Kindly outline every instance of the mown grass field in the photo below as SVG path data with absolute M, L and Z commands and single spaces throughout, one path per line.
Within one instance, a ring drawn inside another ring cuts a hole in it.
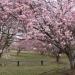
M 22 53 L 18 56 L 14 55 L 16 54 L 11 54 L 11 57 L 15 57 L 12 59 L 13 58 L 7 59 L 3 59 L 5 58 L 0 59 L 0 63 L 4 64 L 5 62 L 5 65 L 1 65 L 0 68 L 0 75 L 64 75 L 65 72 L 68 68 L 69 70 L 69 65 L 67 57 L 64 55 L 61 57 L 60 62 L 61 63 L 57 64 L 54 57 L 39 55 L 40 54 L 26 53 Z M 20 66 L 17 66 L 17 62 L 15 61 L 19 60 L 20 62 Z M 44 65 L 42 67 L 40 61 L 43 60 L 44 61 Z

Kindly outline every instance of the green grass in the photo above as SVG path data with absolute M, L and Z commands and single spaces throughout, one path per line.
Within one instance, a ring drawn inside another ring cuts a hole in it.
M 18 56 L 12 54 L 11 56 L 16 58 L 12 60 L 13 59 L 1 59 L 0 63 L 6 63 L 6 66 L 0 66 L 0 75 L 64 75 L 64 71 L 68 69 L 69 68 L 69 64 L 67 59 L 66 56 L 62 56 L 60 60 L 60 62 L 58 65 L 55 61 L 55 58 L 47 56 L 40 55 L 38 54 L 26 53 L 22 53 Z M 40 63 L 41 59 L 42 60 L 44 61 L 44 65 L 42 67 Z M 20 65 L 18 68 L 16 61 L 19 60 L 20 61 Z

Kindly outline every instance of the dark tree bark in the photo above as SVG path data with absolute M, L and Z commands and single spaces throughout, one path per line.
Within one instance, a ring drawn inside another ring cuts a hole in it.
M 1 58 L 4 50 L 4 46 L 2 50 L 0 53 L 0 58 Z
M 58 53 L 56 56 L 56 62 L 59 63 L 59 62 L 60 57 Z
M 71 69 L 75 69 L 75 51 L 70 51 L 65 54 L 68 56 L 68 57 L 70 64 Z
M 0 59 L 1 58 L 3 53 L 1 51 L 0 55 Z

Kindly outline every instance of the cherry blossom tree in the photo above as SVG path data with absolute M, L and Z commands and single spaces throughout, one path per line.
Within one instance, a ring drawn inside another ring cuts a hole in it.
M 74 1 L 72 0 L 54 0 L 56 1 L 52 0 L 41 0 L 37 1 L 33 1 L 32 5 L 31 3 L 30 6 L 34 14 L 35 20 L 34 24 L 34 28 L 44 35 L 44 40 L 45 38 L 46 42 L 50 43 L 58 48 L 58 54 L 61 53 L 65 53 L 67 55 L 70 62 L 70 65 L 73 70 L 75 67 L 75 61 L 74 63 L 75 59 L 75 53 L 73 49 L 72 51 L 72 47 L 73 43 L 71 43 L 75 40 L 73 34 L 72 30 L 68 29 L 73 26 L 73 27 L 75 26 L 71 24 L 73 24 L 73 19 L 72 12 L 75 5 L 74 6 Z
M 73 14 L 75 7 L 75 1 L 73 0 L 7 0 L 9 1 L 5 1 L 0 4 L 0 9 L 1 7 L 0 11 L 1 17 L 0 24 L 1 22 L 1 28 L 0 32 L 1 30 L 0 36 L 2 36 L 3 41 L 2 41 L 0 42 L 3 42 L 3 45 L 5 48 L 4 43 L 6 44 L 7 42 L 4 41 L 5 39 L 3 38 L 6 38 L 12 36 L 11 33 L 16 35 L 14 36 L 18 37 L 17 35 L 17 31 L 22 32 L 24 36 L 25 34 L 23 30 L 23 27 L 27 35 L 24 38 L 28 40 L 31 39 L 31 40 L 35 38 L 39 38 L 37 37 L 40 36 L 42 37 L 38 40 L 40 41 L 43 41 L 44 44 L 46 44 L 46 46 L 51 44 L 54 48 L 54 45 L 57 49 L 54 52 L 57 50 L 57 54 L 61 53 L 65 53 L 68 57 L 70 64 L 71 68 L 74 69 L 75 69 L 75 51 L 71 49 L 73 48 L 72 47 L 75 43 L 74 44 L 75 39 L 74 28 L 75 28 L 74 21 L 75 20 Z M 22 43 L 25 43 L 23 42 L 18 42 L 21 43 L 21 46 L 22 46 Z M 36 45 L 39 49 L 39 45 L 36 44 Z M 10 28 L 10 26 L 12 22 L 12 26 Z M 14 29 L 14 24 L 16 26 Z M 9 36 L 7 36 L 9 34 L 11 35 Z M 18 29 L 15 30 L 15 28 L 16 28 Z M 16 31 L 16 32 L 14 32 L 12 31 Z M 2 28 L 3 26 L 3 30 Z M 5 35 L 6 33 L 7 35 Z M 2 45 L 2 43 L 0 44 Z M 0 47 L 2 47 L 1 45 Z M 9 32 L 10 30 L 10 33 Z
M 23 30 L 27 30 L 25 29 L 24 22 L 22 22 L 23 20 L 22 19 L 23 17 L 20 16 L 20 14 L 17 13 L 17 11 L 16 11 L 17 7 L 14 8 L 12 8 L 13 7 L 13 3 L 11 3 L 11 5 L 10 5 L 10 3 L 6 2 L 4 3 L 2 2 L 2 3 L 0 3 L 0 50 L 1 52 L 0 52 L 0 58 L 2 55 L 5 49 L 7 49 L 11 44 L 15 38 L 16 34 L 19 33 L 19 31 L 23 32 Z M 10 6 L 10 7 L 9 7 Z M 12 6 L 12 7 L 11 6 Z

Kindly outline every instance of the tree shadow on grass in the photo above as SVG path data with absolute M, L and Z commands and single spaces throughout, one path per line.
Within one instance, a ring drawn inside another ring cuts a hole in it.
M 45 72 L 44 72 L 39 75 L 65 75 L 65 69 L 55 69 L 57 70 L 53 69 L 52 70 Z
M 54 61 L 49 62 L 52 64 L 56 64 L 63 65 L 69 64 L 69 63 L 61 61 L 58 62 Z

